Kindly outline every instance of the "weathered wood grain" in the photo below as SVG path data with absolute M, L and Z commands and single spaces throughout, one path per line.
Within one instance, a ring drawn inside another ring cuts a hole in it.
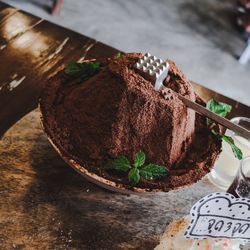
M 0 135 L 19 119 L 37 106 L 38 99 L 43 85 L 51 74 L 56 72 L 67 63 L 71 61 L 75 61 L 88 55 L 88 50 L 93 58 L 96 54 L 100 57 L 107 56 L 113 56 L 117 51 L 110 47 L 98 43 L 94 40 L 66 29 L 39 19 L 26 13 L 20 11 L 16 12 L 15 8 L 10 8 L 5 5 L 1 5 L 0 13 L 3 17 L 0 23 L 0 80 L 0 107 L 5 107 L 0 110 Z
M 21 120 L 8 131 L 0 142 L 0 192 L 1 196 L 0 203 L 0 250 L 19 249 L 65 249 L 114 250 L 125 249 L 152 250 L 157 243 L 167 224 L 173 220 L 188 213 L 193 203 L 204 195 L 216 190 L 205 180 L 189 188 L 164 194 L 131 195 L 127 196 L 106 191 L 90 183 L 64 163 L 49 143 L 42 130 L 38 111 L 33 111 Z
M 1 2 L 0 11 L 0 23 L 1 23 L 11 16 L 12 15 L 18 11 L 18 10 L 14 8 L 9 6 L 6 4 Z

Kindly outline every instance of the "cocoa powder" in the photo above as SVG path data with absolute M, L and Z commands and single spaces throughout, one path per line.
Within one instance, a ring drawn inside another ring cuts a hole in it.
M 94 76 L 84 81 L 69 78 L 61 72 L 49 81 L 43 92 L 40 104 L 45 131 L 62 153 L 75 160 L 90 171 L 110 180 L 123 184 L 130 187 L 126 174 L 118 173 L 114 171 L 106 171 L 103 166 L 110 160 L 120 155 L 126 155 L 131 161 L 137 151 L 142 150 L 146 153 L 147 161 L 166 166 L 170 171 L 168 176 L 158 181 L 143 180 L 137 185 L 142 188 L 153 189 L 160 189 L 167 191 L 196 182 L 209 172 L 220 151 L 221 144 L 211 134 L 207 128 L 205 118 L 197 115 L 183 104 L 175 94 L 168 100 L 164 99 L 160 93 L 155 91 L 153 85 L 134 70 L 133 65 L 143 54 L 127 54 L 121 58 L 103 63 L 100 72 Z M 165 82 L 165 86 L 185 96 L 193 101 L 203 102 L 197 97 L 190 83 L 174 63 L 170 61 L 170 69 L 168 81 Z

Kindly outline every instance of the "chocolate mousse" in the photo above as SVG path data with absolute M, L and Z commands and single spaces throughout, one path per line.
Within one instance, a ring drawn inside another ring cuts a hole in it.
M 154 190 L 169 191 L 198 181 L 208 172 L 213 165 L 220 151 L 221 145 L 220 141 L 213 137 L 206 124 L 206 119 L 185 106 L 175 93 L 177 92 L 193 101 L 204 104 L 200 98 L 196 95 L 191 84 L 172 61 L 168 61 L 170 67 L 168 76 L 164 83 L 165 87 L 174 90 L 169 98 L 164 98 L 161 92 L 156 92 L 151 82 L 146 79 L 135 70 L 134 65 L 143 55 L 139 53 L 130 53 L 115 59 L 102 60 L 99 72 L 87 79 L 75 78 L 68 76 L 62 71 L 48 81 L 43 92 L 40 103 L 43 124 L 45 131 L 52 142 L 64 159 L 73 161 L 81 168 L 87 170 L 88 174 L 93 173 L 120 186 L 127 188 L 132 188 L 125 174 L 105 169 L 105 165 L 111 160 L 121 155 L 125 155 L 131 162 L 137 151 L 142 150 L 146 155 L 146 161 L 165 166 L 169 171 L 168 175 L 158 180 L 147 180 L 142 178 L 136 187 L 147 191 Z

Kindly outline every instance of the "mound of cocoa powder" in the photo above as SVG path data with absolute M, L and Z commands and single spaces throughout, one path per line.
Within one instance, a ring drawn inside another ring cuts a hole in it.
M 96 75 L 84 81 L 80 79 L 72 79 L 61 72 L 51 79 L 44 89 L 40 104 L 44 128 L 47 134 L 63 155 L 75 160 L 90 171 L 115 182 L 130 187 L 126 174 L 118 173 L 114 171 L 106 171 L 103 166 L 110 160 L 122 154 L 132 160 L 137 150 L 143 150 L 147 156 L 147 162 L 152 162 L 166 166 L 170 170 L 169 175 L 160 180 L 156 181 L 142 179 L 137 187 L 149 189 L 160 189 L 167 191 L 193 183 L 201 179 L 212 167 L 220 151 L 221 145 L 211 134 L 206 125 L 206 119 L 196 114 L 191 110 L 187 109 L 175 94 L 170 100 L 165 100 L 160 93 L 155 91 L 153 85 L 142 77 L 134 70 L 133 65 L 142 55 L 138 54 L 127 54 L 123 58 L 102 63 L 101 71 Z M 173 62 L 169 61 L 170 65 L 169 77 L 165 83 L 166 87 L 170 88 L 194 101 L 202 102 L 195 94 L 191 84 Z

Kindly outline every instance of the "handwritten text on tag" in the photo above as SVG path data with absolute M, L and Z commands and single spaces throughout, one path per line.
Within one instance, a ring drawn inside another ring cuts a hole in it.
M 206 196 L 200 200 L 192 207 L 191 212 L 191 221 L 185 233 L 186 238 L 201 239 L 210 237 L 215 238 L 235 238 L 249 240 L 250 242 L 250 200 L 243 198 L 236 198 L 232 195 L 228 193 L 214 193 Z

